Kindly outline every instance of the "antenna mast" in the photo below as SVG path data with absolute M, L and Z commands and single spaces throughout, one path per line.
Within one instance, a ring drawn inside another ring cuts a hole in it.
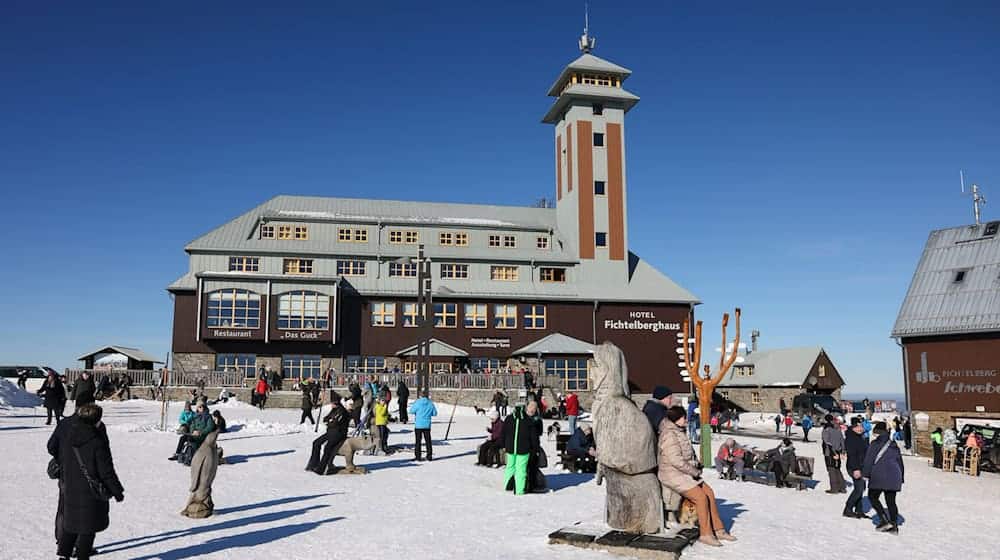
M 589 36 L 589 3 L 585 2 L 585 26 L 582 35 L 579 40 L 579 48 L 584 53 L 590 53 L 596 45 L 596 38 Z
M 980 193 L 978 185 L 972 184 L 969 195 L 970 194 L 973 201 L 975 225 L 981 225 L 981 207 L 986 204 L 986 198 Z M 964 170 L 960 170 L 960 178 L 962 193 L 965 194 Z

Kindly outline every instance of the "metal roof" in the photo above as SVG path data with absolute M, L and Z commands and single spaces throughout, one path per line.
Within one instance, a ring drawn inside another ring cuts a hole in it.
M 804 384 L 811 369 L 824 349 L 818 346 L 813 347 L 785 348 L 753 352 L 745 357 L 744 361 L 733 366 L 719 384 L 719 387 L 754 387 L 758 386 L 769 387 L 782 386 L 797 387 Z M 753 365 L 753 374 L 749 376 L 737 376 L 736 372 L 739 366 Z
M 541 354 L 545 355 L 556 354 L 590 354 L 594 352 L 594 345 L 578 339 L 559 333 L 552 333 L 511 353 L 512 356 L 521 355 L 534 355 Z
M 972 333 L 1000 330 L 1000 235 L 984 236 L 988 224 L 941 229 L 931 232 L 892 330 L 892 337 L 922 336 Z
M 573 61 L 563 69 L 559 76 L 550 88 L 547 95 L 554 97 L 559 96 L 563 85 L 569 78 L 573 71 L 589 71 L 616 75 L 620 76 L 623 80 L 633 73 L 628 69 L 606 60 L 591 54 L 585 53 Z
M 76 359 L 80 361 L 83 361 L 90 357 L 99 353 L 111 351 L 124 355 L 135 360 L 143 362 L 164 363 L 163 361 L 156 358 L 139 349 L 135 348 L 120 346 L 103 346 Z
M 565 89 L 542 118 L 543 123 L 552 124 L 557 122 L 563 110 L 575 99 L 582 99 L 598 101 L 611 99 L 621 101 L 624 106 L 624 111 L 628 112 L 639 100 L 638 96 L 624 89 L 612 87 L 587 84 L 573 84 Z
M 435 338 L 429 339 L 430 347 L 429 356 L 460 357 L 468 357 L 469 355 L 466 351 L 441 341 Z M 413 357 L 419 355 L 417 350 L 419 343 L 400 350 L 395 354 L 398 356 Z

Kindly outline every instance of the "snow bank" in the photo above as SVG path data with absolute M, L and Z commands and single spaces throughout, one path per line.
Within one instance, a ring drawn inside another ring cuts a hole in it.
M 18 388 L 16 384 L 10 381 L 6 378 L 0 378 L 0 407 L 8 408 L 13 407 L 32 407 L 41 406 L 43 400 L 36 395 L 29 393 Z
M 218 409 L 230 410 L 237 409 L 252 409 L 257 408 L 247 403 L 239 400 L 235 397 L 231 397 L 225 402 L 220 402 L 210 405 L 209 408 L 213 410 Z
M 137 423 L 109 424 L 105 423 L 108 430 L 112 432 L 133 433 L 158 432 L 161 433 L 176 433 L 176 426 L 168 426 L 168 429 L 164 430 L 160 429 L 159 424 L 135 424 Z
M 314 431 L 312 424 L 295 424 L 276 422 L 268 422 L 257 419 L 248 420 L 244 419 L 235 420 L 231 421 L 227 419 L 227 433 L 234 432 L 245 434 L 281 435 Z

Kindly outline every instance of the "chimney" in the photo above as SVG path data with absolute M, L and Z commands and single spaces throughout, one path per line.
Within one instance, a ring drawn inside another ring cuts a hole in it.
M 751 352 L 757 352 L 758 348 L 758 339 L 760 336 L 759 330 L 754 329 L 751 333 Z

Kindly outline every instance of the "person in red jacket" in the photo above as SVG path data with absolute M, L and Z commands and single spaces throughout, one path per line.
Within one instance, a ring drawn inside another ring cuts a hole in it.
M 788 438 L 792 435 L 792 428 L 794 424 L 794 421 L 791 413 L 787 413 L 784 418 L 785 434 Z
M 573 392 L 569 392 L 565 399 L 566 414 L 568 419 L 568 434 L 574 434 L 576 430 L 576 424 L 579 413 L 579 403 L 578 396 Z
M 270 389 L 266 380 L 262 377 L 257 379 L 254 391 L 258 407 L 263 410 L 267 399 L 267 395 Z

